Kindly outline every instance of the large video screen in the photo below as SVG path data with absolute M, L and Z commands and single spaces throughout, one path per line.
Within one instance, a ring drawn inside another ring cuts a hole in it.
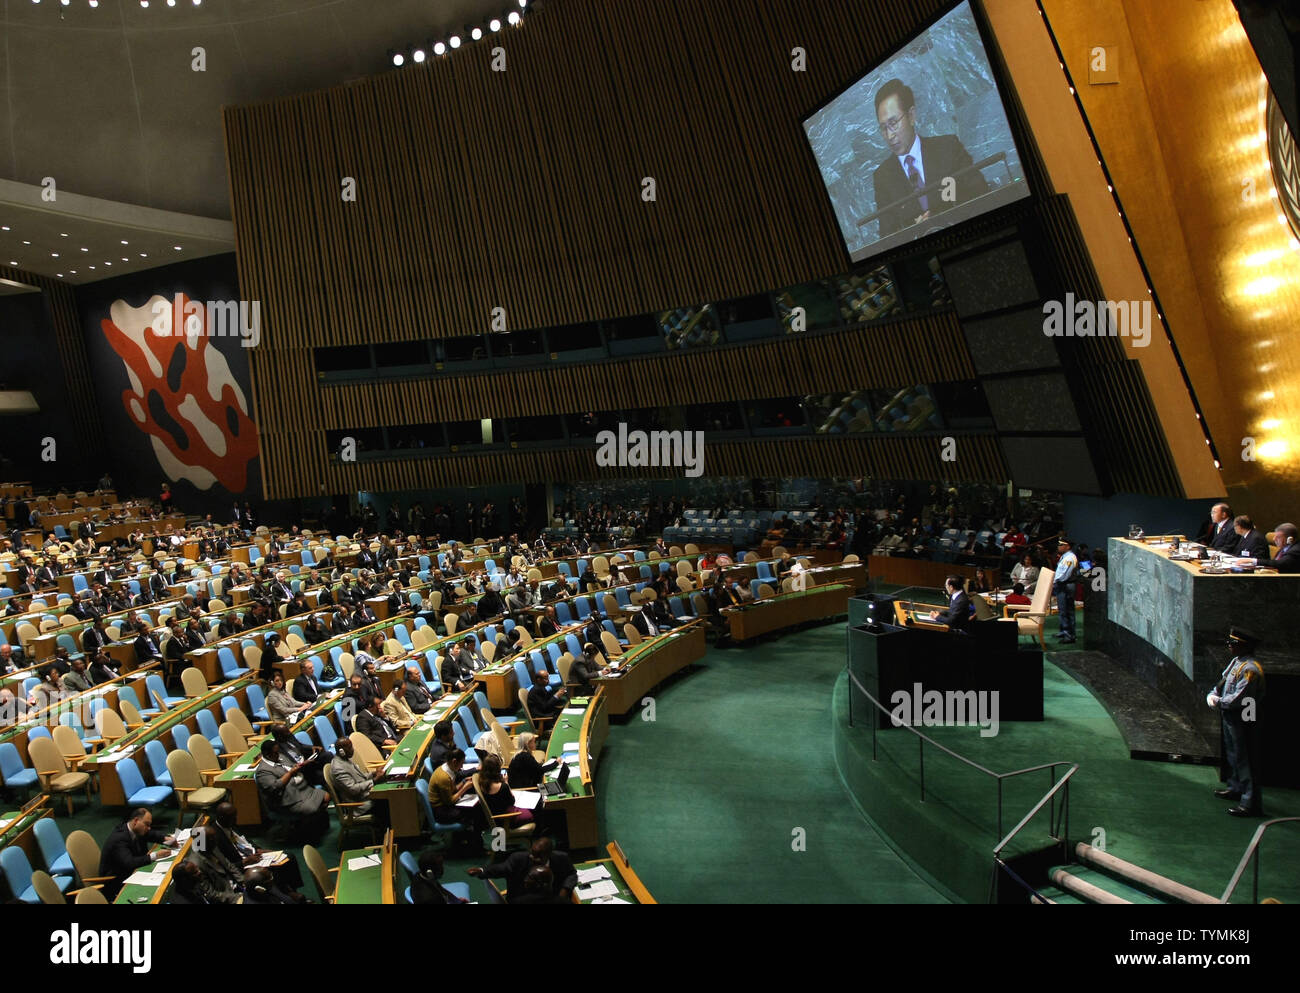
M 804 127 L 829 194 L 850 258 L 855 262 L 961 222 L 1029 195 L 1021 162 L 971 6 L 966 1 L 804 121 Z

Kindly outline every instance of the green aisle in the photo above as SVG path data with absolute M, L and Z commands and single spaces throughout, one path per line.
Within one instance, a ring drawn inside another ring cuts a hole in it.
M 626 723 L 613 726 L 600 761 L 596 783 L 603 837 L 618 840 L 650 892 L 663 903 L 836 902 L 893 903 L 943 902 L 943 898 L 900 860 L 850 804 L 834 767 L 831 736 L 833 687 L 844 666 L 845 624 L 841 621 L 746 648 L 710 649 L 698 669 L 658 689 L 653 722 L 634 713 Z M 807 850 L 794 851 L 796 827 L 803 829 Z

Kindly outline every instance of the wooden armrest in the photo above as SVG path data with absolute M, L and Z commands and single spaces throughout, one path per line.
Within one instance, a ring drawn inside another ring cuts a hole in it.
M 97 883 L 76 889 L 65 891 L 65 896 L 73 896 L 87 890 L 102 890 L 104 883 Z M 113 877 L 104 877 L 107 879 Z
M 101 888 L 97 884 L 101 885 L 113 880 L 116 877 L 108 876 L 92 876 L 81 879 L 83 883 L 87 884 L 84 888 Z
M 332 873 L 336 873 L 340 872 L 340 867 L 327 867 L 327 872 Z
M 186 794 L 194 791 L 199 788 L 189 787 L 181 787 L 173 785 L 174 792 L 181 794 Z
M 200 776 L 205 778 L 208 786 L 211 786 L 222 774 L 222 770 L 199 770 Z
M 238 759 L 242 758 L 245 753 L 221 753 L 217 756 L 222 760 Z
M 364 806 L 367 801 L 355 802 L 344 802 L 335 800 L 335 808 L 347 808 Z

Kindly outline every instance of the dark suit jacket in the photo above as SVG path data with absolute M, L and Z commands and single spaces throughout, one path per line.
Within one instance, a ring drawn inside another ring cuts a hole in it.
M 650 636 L 650 622 L 647 618 L 644 609 L 638 611 L 633 617 L 631 622 L 636 629 L 644 636 Z M 659 633 L 662 633 L 663 629 L 657 618 L 654 618 L 655 626 Z
M 938 621 L 948 625 L 951 630 L 964 632 L 969 631 L 971 621 L 970 612 L 971 604 L 967 595 L 963 592 L 959 592 L 951 603 L 949 610 L 944 612 L 940 613 Z
M 134 643 L 137 659 L 142 663 L 155 658 L 161 658 L 161 654 L 157 644 L 152 635 L 145 634 L 137 637 Z
M 319 695 L 319 687 L 314 676 L 309 679 L 306 675 L 300 675 L 294 680 L 293 697 L 300 702 L 310 703 L 315 701 Z
M 946 177 L 956 177 L 956 201 L 944 201 L 941 196 L 942 190 L 937 188 L 927 194 L 929 213 L 933 216 L 988 192 L 988 184 L 977 169 L 957 177 L 956 173 L 973 163 L 972 157 L 956 135 L 921 136 L 921 168 L 926 186 L 939 183 Z M 875 206 L 878 211 L 911 194 L 914 188 L 897 157 L 891 153 L 877 168 L 873 176 Z M 917 197 L 910 197 L 899 206 L 885 211 L 879 218 L 880 237 L 885 237 L 912 225 L 917 217 L 924 212 Z
M 496 864 L 484 867 L 484 876 L 488 878 L 505 878 L 507 882 L 507 901 L 513 901 L 524 893 L 526 876 L 532 867 L 530 854 L 527 850 L 513 853 L 504 860 Z M 558 895 L 561 890 L 574 890 L 577 886 L 577 874 L 567 853 L 552 850 L 549 863 L 553 876 L 554 895 Z
M 1233 554 L 1240 540 L 1235 531 L 1231 517 L 1218 525 L 1211 525 L 1219 530 L 1211 535 L 1209 544 L 1211 548 L 1227 554 Z
M 1272 561 L 1273 566 L 1281 573 L 1293 573 L 1300 572 L 1300 544 L 1292 544 L 1283 547 Z
M 1265 537 L 1257 530 L 1252 529 L 1245 536 L 1241 536 L 1238 542 L 1235 554 L 1239 557 L 1252 557 L 1256 559 L 1262 564 L 1267 564 L 1269 560 L 1269 546 Z
M 376 746 L 381 748 L 385 740 L 400 740 L 401 736 L 399 731 L 380 716 L 376 716 L 367 710 L 362 710 L 355 716 L 354 725 L 356 730 L 370 739 Z
M 150 864 L 149 851 L 151 846 L 164 840 L 166 836 L 158 830 L 151 830 L 144 838 L 139 838 L 130 831 L 126 822 L 121 822 L 111 831 L 102 848 L 99 875 L 113 877 L 112 881 L 105 885 L 105 896 L 111 899 L 120 890 L 124 880 L 136 870 Z

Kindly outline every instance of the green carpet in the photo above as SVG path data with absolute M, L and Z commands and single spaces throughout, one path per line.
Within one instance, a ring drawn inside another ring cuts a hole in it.
M 927 903 L 944 901 L 871 828 L 847 797 L 834 764 L 832 745 L 832 690 L 845 661 L 845 626 L 839 622 L 747 647 L 710 650 L 698 669 L 659 689 L 653 723 L 634 712 L 626 724 L 613 727 L 599 764 L 596 786 L 603 837 L 620 842 L 639 876 L 657 900 L 666 903 Z M 805 851 L 793 850 L 801 828 Z

